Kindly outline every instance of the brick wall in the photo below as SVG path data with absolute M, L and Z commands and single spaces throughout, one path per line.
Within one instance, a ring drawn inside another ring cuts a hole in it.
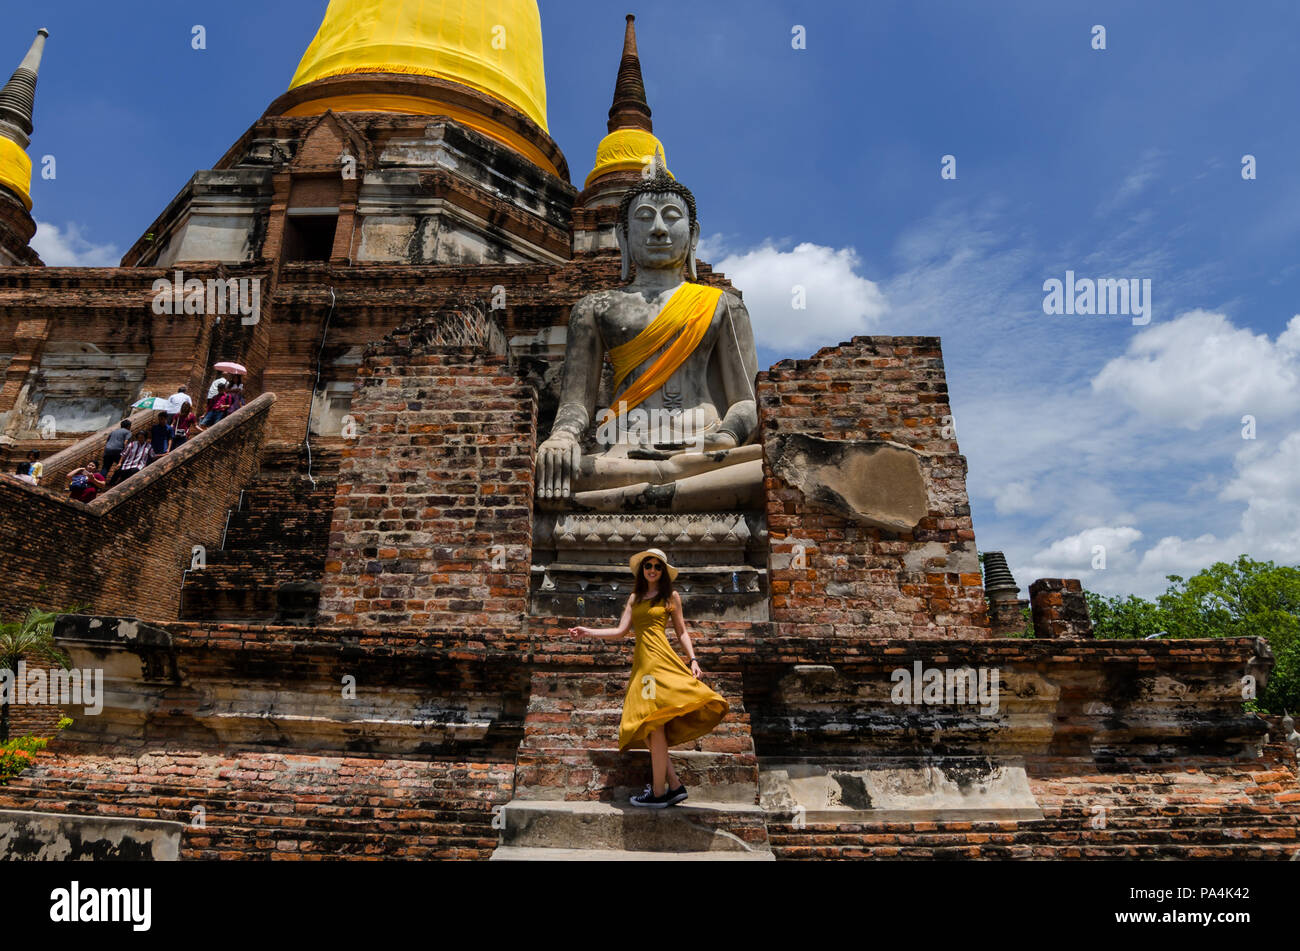
M 766 457 L 767 517 L 771 540 L 772 618 L 809 637 L 849 631 L 858 636 L 905 638 L 986 638 L 991 632 L 975 545 L 965 480 L 967 467 L 953 434 L 944 367 L 938 337 L 855 337 L 852 342 L 825 348 L 808 360 L 785 360 L 757 376 L 760 422 Z M 919 453 L 930 509 L 910 534 L 864 527 L 808 501 L 801 492 L 775 475 L 771 463 L 775 439 L 794 432 L 833 441 L 878 440 L 904 445 Z
M 343 450 L 320 613 L 323 624 L 425 627 L 454 619 L 465 626 L 512 625 L 526 611 L 531 545 L 534 452 L 536 444 L 536 391 L 516 377 L 504 356 L 487 355 L 482 348 L 441 346 L 440 327 L 456 328 L 483 319 L 475 304 L 455 306 L 424 326 L 402 328 L 368 351 L 351 408 L 358 434 Z
M 173 747 L 138 755 L 65 756 L 51 751 L 38 755 L 37 765 L 0 789 L 0 806 L 74 815 L 128 816 L 184 823 L 180 859 L 294 861 L 404 859 L 488 859 L 498 843 L 493 810 L 510 800 L 514 763 L 487 759 L 401 760 L 354 755 L 319 756 L 266 752 L 224 753 Z M 201 808 L 205 824 L 194 825 Z

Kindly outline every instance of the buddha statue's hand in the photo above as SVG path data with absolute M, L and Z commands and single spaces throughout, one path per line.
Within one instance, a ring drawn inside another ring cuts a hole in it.
M 537 494 L 539 498 L 569 498 L 572 494 L 571 482 L 577 471 L 581 458 L 581 447 L 577 439 L 564 431 L 553 435 L 544 442 L 538 450 L 536 466 L 536 478 Z
M 724 450 L 736 448 L 738 444 L 737 440 L 731 433 L 718 431 L 705 435 L 702 441 L 703 444 L 702 449 L 707 452 Z

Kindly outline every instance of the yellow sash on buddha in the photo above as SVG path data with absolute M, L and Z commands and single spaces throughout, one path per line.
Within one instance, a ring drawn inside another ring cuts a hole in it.
M 616 393 L 625 378 L 676 334 L 680 333 L 669 348 L 648 368 L 626 392 L 612 401 L 614 406 L 599 422 L 605 423 L 610 416 L 617 415 L 619 404 L 625 401 L 628 412 L 660 389 L 663 385 L 694 351 L 708 330 L 723 290 L 688 282 L 677 290 L 654 321 L 632 340 L 608 351 L 614 367 L 614 389 Z

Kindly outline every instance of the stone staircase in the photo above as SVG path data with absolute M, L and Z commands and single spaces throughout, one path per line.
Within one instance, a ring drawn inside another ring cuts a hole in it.
M 311 622 L 315 616 L 328 544 L 336 485 L 334 474 L 318 477 L 315 485 L 304 476 L 260 477 L 241 493 L 240 506 L 229 513 L 221 549 L 206 553 L 206 566 L 186 571 L 182 587 L 181 620 L 257 621 L 290 624 Z
M 763 809 L 758 805 L 758 771 L 748 717 L 744 709 L 739 675 L 707 674 L 707 682 L 728 700 L 731 711 L 715 731 L 684 748 L 669 750 L 674 764 L 691 797 L 685 802 L 659 811 L 632 806 L 628 799 L 642 790 L 652 775 L 648 750 L 618 752 L 617 735 L 627 683 L 627 673 L 535 671 L 532 678 L 524 735 L 516 760 L 514 797 L 496 819 L 502 835 L 492 860 L 772 860 Z

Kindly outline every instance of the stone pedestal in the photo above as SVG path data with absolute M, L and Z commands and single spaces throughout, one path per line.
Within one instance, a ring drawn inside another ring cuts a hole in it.
M 619 617 L 634 580 L 627 563 L 633 554 L 655 546 L 669 553 L 674 565 L 682 570 L 674 586 L 681 595 L 687 617 L 717 620 L 768 620 L 767 533 L 760 514 L 738 512 L 625 515 L 610 513 L 539 513 L 534 524 L 532 582 L 529 604 L 533 616 Z

